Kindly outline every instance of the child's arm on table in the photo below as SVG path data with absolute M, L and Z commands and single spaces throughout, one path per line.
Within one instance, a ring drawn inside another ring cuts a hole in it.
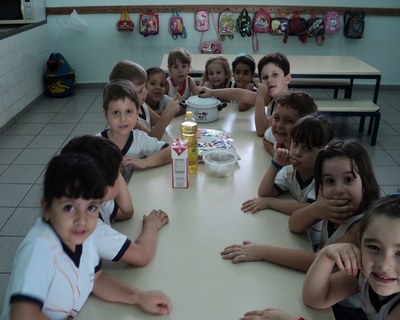
M 121 260 L 125 262 L 136 266 L 143 267 L 147 265 L 151 260 L 156 250 L 157 241 L 158 235 L 158 231 L 165 225 L 169 222 L 169 217 L 164 211 L 160 210 L 152 210 L 149 215 L 144 215 L 143 217 L 142 230 L 139 236 L 134 243 L 132 243 L 121 258 Z
M 354 214 L 352 206 L 346 205 L 349 200 L 332 199 L 328 199 L 323 196 L 322 190 L 320 190 L 316 201 L 308 205 L 293 212 L 289 220 L 289 228 L 292 232 L 299 233 L 307 231 L 307 229 L 318 221 L 323 220 L 331 221 L 336 224 L 341 224 Z
M 267 88 L 264 84 L 260 83 L 259 82 L 256 95 L 255 104 L 255 122 L 256 132 L 257 136 L 262 137 L 263 137 L 266 130 L 270 125 L 270 120 L 268 116 L 266 115 L 265 110 L 265 106 L 266 100 L 270 98 L 267 94 L 268 89 Z
M 126 155 L 123 159 L 123 164 L 128 167 L 134 167 L 140 169 L 152 168 L 154 167 L 161 166 L 167 164 L 171 162 L 171 147 L 169 146 L 167 147 L 162 149 L 158 152 L 150 156 L 143 158 L 134 158 L 127 156 Z
M 41 311 L 41 307 L 37 303 L 22 301 L 16 301 L 11 304 L 10 309 L 9 319 L 12 320 L 48 320 L 49 318 L 44 315 Z
M 355 245 L 346 243 L 328 245 L 320 251 L 307 273 L 303 286 L 303 301 L 305 305 L 313 308 L 322 309 L 330 307 L 334 304 L 358 292 L 357 279 L 357 274 L 361 264 L 361 257 L 359 249 Z M 344 272 L 338 272 L 332 273 L 332 270 L 335 264 Z
M 239 101 L 238 104 L 238 110 L 241 111 L 246 111 L 252 107 L 253 107 L 254 104 L 242 102 Z M 249 83 L 243 88 L 246 90 L 253 91 L 254 85 L 253 83 Z
M 262 261 L 262 260 L 305 272 L 309 269 L 314 259 L 314 253 L 306 250 L 285 248 L 264 244 L 256 244 L 249 241 L 243 241 L 243 244 L 227 246 L 221 253 L 222 258 L 232 260 L 232 263 L 237 263 L 251 261 Z
M 128 187 L 121 173 L 120 173 L 115 183 L 119 185 L 119 191 L 115 198 L 115 201 L 118 205 L 118 211 L 115 217 L 115 220 L 126 220 L 131 219 L 134 213 L 134 209 L 131 195 L 130 194 Z
M 181 108 L 180 107 L 177 101 L 178 101 L 176 96 L 174 99 L 173 99 L 168 103 L 163 111 L 159 117 L 158 121 L 152 129 L 148 136 L 151 136 L 156 138 L 159 140 L 161 140 L 164 134 L 167 127 L 170 123 L 177 113 L 179 113 Z
M 255 105 L 256 96 L 256 92 L 250 91 L 245 89 L 237 88 L 215 89 L 210 89 L 206 87 L 199 87 L 199 97 L 210 97 L 212 96 L 221 99 L 238 101 Z
M 299 318 L 300 317 L 295 317 L 288 314 L 278 309 L 272 308 L 266 308 L 268 309 L 261 310 L 257 310 L 246 312 L 245 315 L 239 320 L 298 320 Z
M 149 313 L 162 315 L 171 313 L 172 306 L 168 297 L 163 293 L 159 291 L 143 291 L 136 289 L 130 287 L 108 274 L 100 270 L 95 274 L 95 278 L 93 290 L 92 289 L 93 294 L 104 300 L 112 302 L 118 302 L 128 304 L 136 304 Z

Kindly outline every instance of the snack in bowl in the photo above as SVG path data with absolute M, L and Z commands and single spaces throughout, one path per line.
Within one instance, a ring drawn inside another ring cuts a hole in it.
M 237 155 L 234 145 L 234 141 L 228 133 L 223 131 L 213 129 L 199 128 L 197 133 L 199 161 L 202 161 L 203 155 L 207 152 L 214 149 L 230 149 L 233 153 Z
M 210 175 L 216 177 L 227 177 L 232 175 L 234 170 L 235 165 L 237 161 L 237 156 L 231 150 L 221 149 L 214 149 L 204 154 L 203 159 L 205 166 L 206 172 Z

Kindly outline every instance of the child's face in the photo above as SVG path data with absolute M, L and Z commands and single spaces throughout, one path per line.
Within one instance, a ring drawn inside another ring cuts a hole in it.
M 379 216 L 372 219 L 364 232 L 361 242 L 362 266 L 362 272 L 364 276 L 368 281 L 372 288 L 382 299 L 395 293 L 400 293 L 400 232 L 400 219 L 392 219 L 386 216 Z
M 127 98 L 123 99 L 120 99 L 116 101 L 110 101 L 107 111 L 104 111 L 106 119 L 112 131 L 119 134 L 124 135 L 129 135 L 131 130 L 135 127 L 137 121 L 138 111 L 136 106 L 134 102 Z
M 152 101 L 159 102 L 162 98 L 164 96 L 165 88 L 165 75 L 160 73 L 155 73 L 148 77 L 146 84 L 147 94 L 147 98 L 148 98 Z
M 145 102 L 147 95 L 148 92 L 146 88 L 146 84 L 145 83 L 139 84 L 135 83 L 136 93 L 137 91 L 138 98 L 140 105 L 143 105 L 144 101 Z
M 95 229 L 99 215 L 99 210 L 101 202 L 101 199 L 90 199 L 88 200 L 80 198 L 76 199 L 72 198 L 62 197 L 53 200 L 50 206 L 44 203 L 43 204 L 43 216 L 46 221 L 49 221 L 57 234 L 63 242 L 71 251 L 75 252 L 76 246 L 83 243 Z
M 268 94 L 275 100 L 279 95 L 288 90 L 288 85 L 291 79 L 291 75 L 289 74 L 285 76 L 283 70 L 276 65 L 272 63 L 268 63 L 262 68 L 261 73 L 261 79 L 262 83 L 266 85 L 268 89 Z
M 290 145 L 290 158 L 293 168 L 301 173 L 303 172 L 308 174 L 308 175 L 312 176 L 316 158 L 320 149 L 315 147 L 307 147 L 305 144 L 292 141 Z
M 294 125 L 299 118 L 299 114 L 297 110 L 291 108 L 283 107 L 278 103 L 275 107 L 272 117 L 271 129 L 277 143 L 283 144 L 288 148 L 291 142 L 291 137 L 290 133 Z
M 253 75 L 251 72 L 250 66 L 246 64 L 240 63 L 238 63 L 235 68 L 233 75 L 234 80 L 237 85 L 238 88 L 244 88 L 245 86 L 253 81 Z
M 182 84 L 186 79 L 186 78 L 188 75 L 190 67 L 190 65 L 186 63 L 182 63 L 181 61 L 177 60 L 176 63 L 171 66 L 169 66 L 169 71 L 171 76 L 177 84 Z
M 350 160 L 344 157 L 334 157 L 336 158 L 326 159 L 322 165 L 322 193 L 324 197 L 330 199 L 347 200 L 346 205 L 350 205 L 354 207 L 354 212 L 357 213 L 361 203 L 363 191 L 361 178 L 355 170 L 355 176 L 353 176 L 352 167 Z
M 207 66 L 207 74 L 208 80 L 215 90 L 215 88 L 224 88 L 226 83 L 226 78 L 227 76 L 225 71 L 223 67 L 220 63 L 214 62 L 213 62 Z

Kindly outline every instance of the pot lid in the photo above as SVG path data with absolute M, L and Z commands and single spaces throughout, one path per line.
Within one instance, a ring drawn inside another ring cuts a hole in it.
M 189 107 L 206 108 L 210 108 L 218 106 L 220 103 L 220 102 L 217 98 L 213 97 L 203 98 L 204 97 L 194 96 L 190 96 L 186 101 L 187 105 L 191 106 Z

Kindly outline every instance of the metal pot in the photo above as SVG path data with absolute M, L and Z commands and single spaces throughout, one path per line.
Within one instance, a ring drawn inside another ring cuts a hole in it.
M 219 115 L 219 111 L 223 109 L 227 104 L 222 102 L 214 97 L 203 98 L 198 96 L 190 96 L 184 103 L 188 111 L 192 111 L 194 117 L 197 122 L 201 123 L 205 123 L 212 122 L 217 120 Z

